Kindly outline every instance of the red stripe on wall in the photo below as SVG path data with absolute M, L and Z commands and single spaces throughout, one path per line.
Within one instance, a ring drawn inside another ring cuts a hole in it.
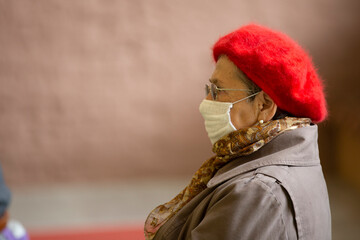
M 124 227 L 116 228 L 102 228 L 104 229 L 99 228 L 86 230 L 66 230 L 62 231 L 58 230 L 54 231 L 49 231 L 39 232 L 41 231 L 34 232 L 30 232 L 30 239 L 33 240 L 123 240 L 121 239 L 128 240 L 144 240 L 143 226 L 133 226 L 125 228 Z

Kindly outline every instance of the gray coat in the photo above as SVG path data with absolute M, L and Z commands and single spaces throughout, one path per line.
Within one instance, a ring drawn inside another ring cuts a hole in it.
M 223 167 L 217 173 L 209 182 L 207 188 L 193 199 L 163 226 L 159 230 L 154 239 L 177 239 L 210 240 L 251 239 L 299 239 L 324 240 L 331 239 L 331 220 L 328 195 L 318 154 L 317 135 L 317 125 L 296 129 L 282 134 L 253 154 L 234 160 Z

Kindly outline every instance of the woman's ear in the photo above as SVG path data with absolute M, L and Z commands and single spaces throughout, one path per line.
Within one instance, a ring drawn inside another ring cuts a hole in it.
M 258 94 L 257 99 L 258 99 L 257 103 L 259 108 L 258 117 L 258 121 L 262 120 L 265 122 L 266 122 L 272 119 L 274 116 L 277 110 L 277 106 L 270 96 L 269 96 L 264 92 L 262 91 Z

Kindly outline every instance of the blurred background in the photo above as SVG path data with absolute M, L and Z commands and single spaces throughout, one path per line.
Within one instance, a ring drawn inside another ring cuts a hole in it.
M 212 72 L 214 65 L 211 55 L 211 47 L 219 37 L 249 22 L 259 23 L 284 32 L 301 44 L 312 56 L 319 73 L 325 81 L 329 112 L 328 120 L 320 124 L 319 140 L 321 159 L 328 185 L 333 218 L 333 239 L 356 239 L 360 234 L 360 157 L 357 151 L 360 147 L 360 30 L 360 2 L 356 0 L 305 0 L 301 1 L 265 0 L 242 1 L 238 0 L 207 1 L 203 0 L 117 0 L 75 0 L 71 1 L 49 0 L 0 0 L 0 159 L 5 179 L 13 194 L 10 215 L 22 222 L 28 230 L 36 235 L 93 229 L 133 229 L 140 231 L 148 212 L 180 191 L 200 164 L 212 155 L 210 142 L 207 137 L 198 108 L 204 96 L 204 86 Z

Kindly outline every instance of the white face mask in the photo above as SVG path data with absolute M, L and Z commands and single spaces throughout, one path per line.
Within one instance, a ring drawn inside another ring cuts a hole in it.
M 221 102 L 212 100 L 208 100 L 204 99 L 199 106 L 199 110 L 205 121 L 205 128 L 212 144 L 216 142 L 221 138 L 229 133 L 237 130 L 231 121 L 230 111 L 234 104 L 249 98 L 258 94 L 259 92 L 234 102 Z
M 231 121 L 230 114 L 230 110 L 233 105 L 231 102 L 221 102 L 209 100 L 204 99 L 200 105 L 199 110 L 205 121 L 205 128 L 207 132 L 211 142 L 213 145 L 217 141 L 222 137 L 236 130 L 234 126 Z

